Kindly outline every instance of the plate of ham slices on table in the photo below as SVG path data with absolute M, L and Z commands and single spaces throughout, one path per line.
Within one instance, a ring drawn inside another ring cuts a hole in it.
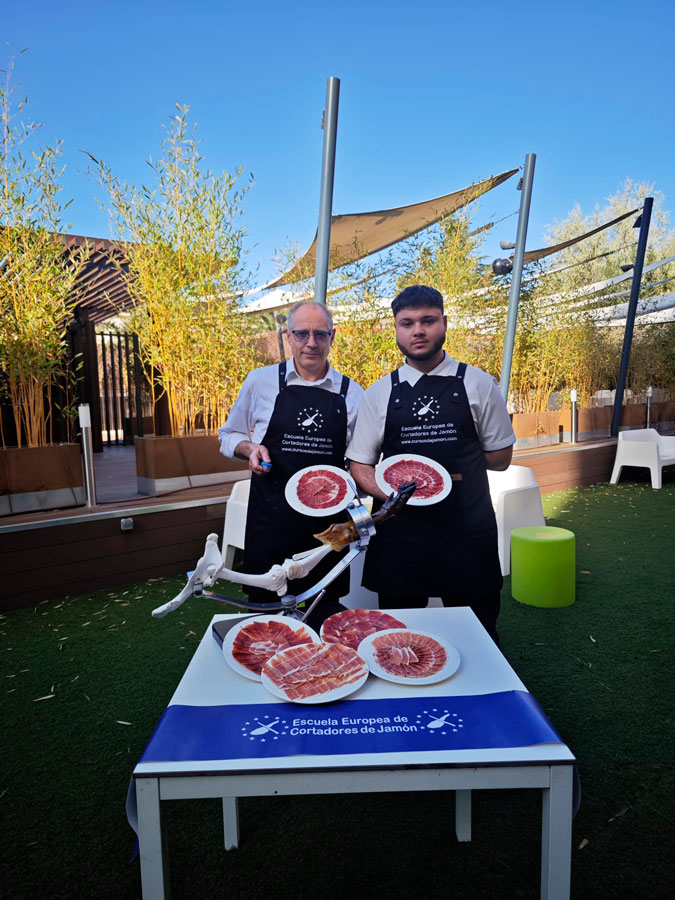
M 423 685 L 444 681 L 458 670 L 461 661 L 459 652 L 454 646 L 438 636 L 416 629 L 400 629 L 396 628 L 376 632 L 364 638 L 359 646 L 358 652 L 367 662 L 371 672 L 382 679 L 401 684 Z
M 227 632 L 223 641 L 222 650 L 227 662 L 235 672 L 247 678 L 260 682 L 262 670 L 266 661 L 277 653 L 290 647 L 305 644 L 318 644 L 320 640 L 315 631 L 295 618 L 270 615 L 262 615 L 251 618 L 247 617 Z
M 369 670 L 367 663 L 355 650 L 341 643 L 303 644 L 286 649 L 267 660 L 262 669 L 262 684 L 272 694 L 285 700 L 302 704 L 312 704 L 325 703 L 345 697 L 357 691 L 368 678 Z
M 407 482 L 415 482 L 417 488 L 408 502 L 408 506 L 419 506 L 432 505 L 446 498 L 452 489 L 452 478 L 443 465 L 432 459 L 421 455 L 411 453 L 396 455 L 383 459 L 375 469 L 375 477 L 377 485 L 387 495 L 394 491 L 398 491 L 401 485 Z
M 356 493 L 355 485 L 345 470 L 331 465 L 319 465 L 305 468 L 297 472 L 288 480 L 285 490 L 285 497 L 290 506 L 296 511 L 305 515 L 318 517 L 332 515 L 345 509 L 354 498 Z

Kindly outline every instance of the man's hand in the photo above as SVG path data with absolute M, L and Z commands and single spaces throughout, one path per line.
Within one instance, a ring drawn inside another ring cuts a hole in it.
M 268 450 L 264 445 L 254 443 L 250 441 L 242 441 L 235 447 L 235 455 L 240 458 L 249 460 L 249 468 L 252 473 L 258 475 L 267 475 L 271 470 L 271 461 Z

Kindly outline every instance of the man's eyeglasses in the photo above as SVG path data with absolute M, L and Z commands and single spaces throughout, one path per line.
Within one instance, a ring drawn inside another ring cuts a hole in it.
M 332 331 L 316 330 L 310 332 L 309 330 L 292 330 L 291 333 L 295 339 L 297 341 L 302 344 L 306 343 L 309 339 L 310 334 L 312 334 L 316 343 L 320 345 L 327 345 L 333 332 Z

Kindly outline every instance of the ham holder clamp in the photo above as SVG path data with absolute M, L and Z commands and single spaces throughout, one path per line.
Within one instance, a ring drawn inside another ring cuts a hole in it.
M 191 596 L 203 596 L 256 613 L 279 613 L 304 621 L 323 597 L 326 588 L 365 550 L 380 524 L 388 518 L 397 514 L 406 504 L 415 490 L 415 482 L 401 484 L 398 490 L 390 494 L 380 509 L 372 516 L 357 496 L 346 507 L 350 520 L 333 525 L 316 536 L 322 546 L 296 554 L 279 565 L 274 565 L 267 573 L 254 575 L 233 571 L 225 566 L 218 545 L 218 536 L 214 533 L 208 535 L 203 556 L 199 560 L 194 571 L 188 573 L 188 582 L 176 597 L 152 611 L 152 617 L 161 618 L 179 607 Z M 253 603 L 215 593 L 210 590 L 216 581 L 221 578 L 234 583 L 264 588 L 279 595 L 279 601 L 271 603 Z M 351 548 L 328 573 L 309 589 L 298 595 L 288 594 L 288 581 L 305 577 L 329 553 L 342 550 L 351 544 Z M 298 610 L 298 606 L 313 600 L 305 611 Z

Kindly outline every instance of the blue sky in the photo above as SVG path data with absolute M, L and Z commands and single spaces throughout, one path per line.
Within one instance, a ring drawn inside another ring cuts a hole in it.
M 158 153 L 162 123 L 167 123 L 176 102 L 190 104 L 192 121 L 198 123 L 205 161 L 214 172 L 242 165 L 256 180 L 244 203 L 250 266 L 259 266 L 258 283 L 274 275 L 273 252 L 291 238 L 304 250 L 313 237 L 317 221 L 322 140 L 320 122 L 328 75 L 341 78 L 334 212 L 345 213 L 396 206 L 443 194 L 523 162 L 527 152 L 538 154 L 527 249 L 542 246 L 548 224 L 565 217 L 576 201 L 587 214 L 619 188 L 626 177 L 652 183 L 666 195 L 665 209 L 675 204 L 675 81 L 673 69 L 675 5 L 667 0 L 599 2 L 476 2 L 342 2 L 334 5 L 291 2 L 118 2 L 109 4 L 34 2 L 11 5 L 2 18 L 3 68 L 13 49 L 30 48 L 16 61 L 16 79 L 26 85 L 31 119 L 44 123 L 42 141 L 64 139 L 64 197 L 74 199 L 68 213 L 72 233 L 107 237 L 110 225 L 93 200 L 100 190 L 85 174 L 84 149 L 106 160 L 120 178 L 136 184 L 148 177 L 144 159 Z M 474 220 L 478 225 L 517 209 L 520 200 L 513 179 L 484 198 Z M 496 242 L 515 238 L 515 216 L 493 231 L 484 252 L 500 256 Z

